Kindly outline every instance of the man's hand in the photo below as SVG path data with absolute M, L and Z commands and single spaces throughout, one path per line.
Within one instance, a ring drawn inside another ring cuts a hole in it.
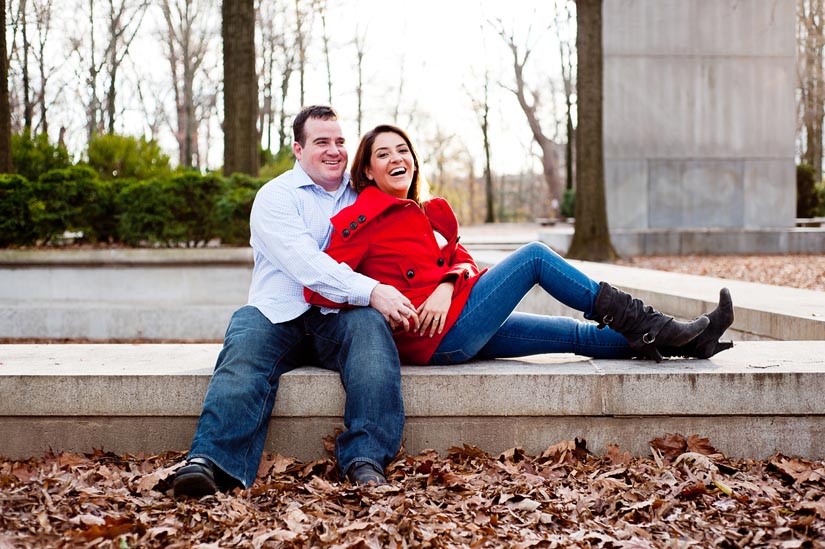
M 382 314 L 393 329 L 402 325 L 405 331 L 413 330 L 417 330 L 419 326 L 419 320 L 418 315 L 413 307 L 411 302 L 399 291 L 395 287 L 379 283 L 373 290 L 370 296 L 370 306 Z

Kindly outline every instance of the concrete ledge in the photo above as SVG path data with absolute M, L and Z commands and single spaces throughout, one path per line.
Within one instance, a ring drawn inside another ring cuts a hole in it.
M 99 250 L 10 252 L 0 250 L 0 338 L 32 338 L 108 340 L 121 339 L 221 341 L 230 314 L 246 302 L 251 274 L 251 250 L 239 249 L 153 250 Z M 728 336 L 743 339 L 794 340 L 825 340 L 825 292 L 819 292 L 587 262 L 572 262 L 594 279 L 610 281 L 668 314 L 690 319 L 714 307 L 721 286 L 730 287 L 737 310 L 736 323 Z M 577 311 L 571 311 L 536 288 L 519 306 L 519 311 L 582 317 Z M 479 243 L 472 249 L 478 262 L 488 266 L 499 262 L 508 252 L 486 249 Z M 507 246 L 515 247 L 518 240 L 510 235 Z M 506 246 L 502 239 L 490 245 Z
M 720 450 L 731 456 L 764 457 L 778 451 L 820 460 L 825 450 L 825 341 L 745 342 L 709 360 L 671 360 L 659 365 L 643 361 L 593 360 L 573 355 L 544 355 L 520 359 L 484 361 L 453 367 L 404 367 L 402 373 L 407 422 L 404 447 L 413 453 L 431 447 L 442 451 L 459 443 L 475 444 L 492 453 L 517 445 L 536 453 L 563 438 L 585 437 L 592 451 L 603 452 L 609 443 L 616 443 L 636 454 L 647 454 L 647 441 L 666 432 L 707 435 Z M 119 452 L 157 451 L 186 448 L 190 443 L 219 345 L 0 345 L 0 455 L 19 457 L 38 455 L 47 450 L 89 451 L 96 446 Z M 283 375 L 267 445 L 272 450 L 310 460 L 324 454 L 322 439 L 342 423 L 344 395 L 337 373 L 306 367 Z
M 0 263 L 4 268 L 40 266 L 128 266 L 132 267 L 139 266 L 226 265 L 245 265 L 251 267 L 253 263 L 253 255 L 250 247 L 234 248 L 223 247 L 221 248 L 114 248 L 92 249 L 55 249 L 19 250 L 0 249 Z
M 825 340 L 825 292 L 821 292 L 709 277 L 666 272 L 601 263 L 570 261 L 574 265 L 593 279 L 606 281 L 629 292 L 658 309 L 676 317 L 690 319 L 715 308 L 720 288 L 729 287 L 733 298 L 735 309 L 735 322 L 727 334 L 727 338 L 743 340 Z M 540 289 L 535 287 L 519 305 L 518 310 L 540 314 L 563 315 L 582 319 L 582 314 L 561 304 Z M 503 259 L 507 252 L 485 251 L 476 254 L 478 263 L 491 266 Z
M 798 228 L 754 229 L 719 228 L 681 229 L 611 229 L 610 234 L 613 245 L 620 254 L 628 256 L 647 255 L 677 255 L 700 254 L 716 255 L 733 254 L 818 254 L 825 253 L 825 228 Z M 563 227 L 544 229 L 539 232 L 539 239 L 561 253 L 565 253 L 572 241 L 573 227 Z

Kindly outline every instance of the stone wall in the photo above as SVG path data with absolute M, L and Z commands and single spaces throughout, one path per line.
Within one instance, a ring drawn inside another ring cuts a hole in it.
M 603 21 L 604 59 L 604 116 L 605 174 L 610 229 L 713 228 L 793 228 L 795 219 L 795 3 L 785 0 L 605 0 Z

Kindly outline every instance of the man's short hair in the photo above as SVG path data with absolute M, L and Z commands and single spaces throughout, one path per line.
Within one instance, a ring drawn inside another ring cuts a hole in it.
M 338 113 L 331 106 L 317 105 L 311 105 L 303 108 L 294 119 L 293 124 L 293 129 L 294 141 L 298 142 L 302 147 L 305 146 L 305 141 L 306 137 L 304 131 L 304 127 L 308 118 L 314 118 L 324 120 L 338 120 Z

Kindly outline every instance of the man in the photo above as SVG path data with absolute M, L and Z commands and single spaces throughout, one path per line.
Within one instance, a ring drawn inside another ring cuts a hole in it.
M 249 487 L 254 483 L 281 374 L 313 362 L 340 373 L 347 395 L 344 417 L 345 431 L 336 440 L 336 459 L 341 472 L 355 483 L 385 484 L 384 469 L 399 450 L 404 421 L 398 356 L 389 325 L 418 326 L 418 317 L 409 300 L 395 289 L 357 273 L 323 253 L 331 235 L 330 217 L 355 201 L 356 195 L 345 173 L 348 157 L 336 112 L 328 106 L 305 107 L 293 122 L 295 167 L 263 186 L 255 197 L 250 219 L 254 266 L 248 304 L 233 314 L 204 402 L 203 409 L 186 465 L 178 470 L 173 483 L 175 494 L 197 497 L 238 486 Z M 338 312 L 308 306 L 303 297 L 303 287 L 309 287 L 329 299 L 355 306 Z

